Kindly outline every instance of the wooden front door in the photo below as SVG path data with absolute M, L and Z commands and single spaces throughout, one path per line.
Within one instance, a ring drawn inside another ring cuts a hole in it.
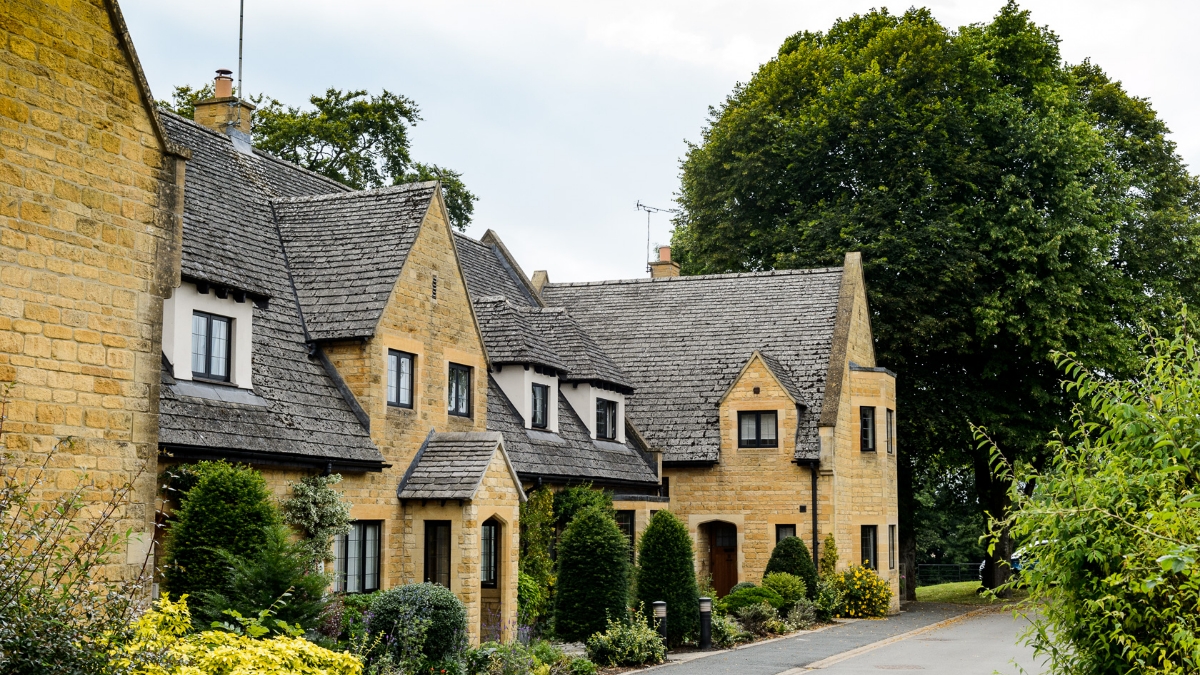
M 737 560 L 737 527 L 731 523 L 716 522 L 709 525 L 710 554 L 710 568 L 712 572 L 712 581 L 714 589 L 719 597 L 727 595 L 732 587 L 738 583 Z

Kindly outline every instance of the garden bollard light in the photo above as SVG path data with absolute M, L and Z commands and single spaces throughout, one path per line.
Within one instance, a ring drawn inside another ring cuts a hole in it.
M 711 648 L 711 623 L 712 601 L 711 597 L 699 597 L 700 623 L 700 636 L 699 645 L 700 649 L 707 649 Z
M 667 640 L 667 603 L 664 601 L 656 601 L 652 603 L 654 617 L 658 631 L 665 644 Z

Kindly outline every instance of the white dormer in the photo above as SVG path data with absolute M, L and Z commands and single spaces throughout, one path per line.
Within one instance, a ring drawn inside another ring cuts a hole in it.
M 614 390 L 581 382 L 571 382 L 563 385 L 563 394 L 587 427 L 591 437 L 596 440 L 604 440 L 622 443 L 626 440 L 624 419 L 625 413 L 625 395 Z
M 234 293 L 222 293 L 227 297 L 218 297 L 217 292 L 206 287 L 202 291 L 195 283 L 185 282 L 163 304 L 163 352 L 173 368 L 174 379 L 229 384 L 246 389 L 252 389 L 252 365 L 251 357 L 253 302 L 240 295 L 241 301 L 237 300 Z
M 559 383 L 557 376 L 546 374 L 536 367 L 510 364 L 502 366 L 492 376 L 522 417 L 524 421 L 525 428 L 557 433 L 559 429 L 558 408 Z

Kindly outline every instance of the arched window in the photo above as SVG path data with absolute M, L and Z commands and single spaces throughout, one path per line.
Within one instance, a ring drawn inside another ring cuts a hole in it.
M 481 547 L 481 567 L 480 574 L 482 588 L 497 588 L 500 571 L 500 522 L 493 518 L 484 522 L 482 526 Z

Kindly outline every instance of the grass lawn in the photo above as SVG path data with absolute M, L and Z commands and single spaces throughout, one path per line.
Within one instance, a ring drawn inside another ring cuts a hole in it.
M 916 591 L 917 600 L 923 602 L 934 602 L 982 605 L 998 602 L 976 592 L 981 586 L 980 581 L 969 581 L 967 582 L 947 583 L 937 585 L 918 587 Z

